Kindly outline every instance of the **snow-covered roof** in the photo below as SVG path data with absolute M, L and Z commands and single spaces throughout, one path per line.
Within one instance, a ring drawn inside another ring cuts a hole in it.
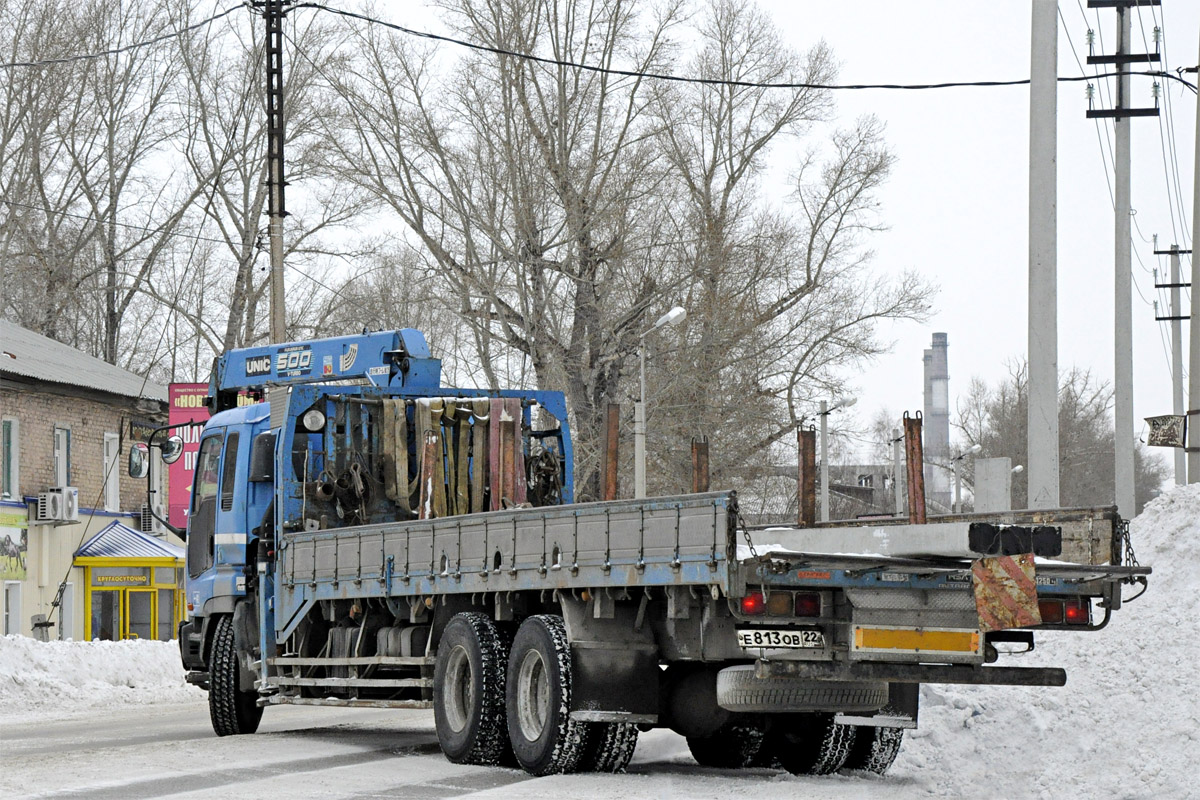
M 7 320 L 0 320 L 0 374 L 10 374 L 37 380 L 86 388 L 134 398 L 146 398 L 163 402 L 168 400 L 166 387 L 145 379 L 141 376 L 89 355 L 70 346 L 28 330 Z
M 76 551 L 75 557 L 146 558 L 171 558 L 183 560 L 185 553 L 184 548 L 165 542 L 154 537 L 131 528 L 119 521 L 114 521 L 96 534 Z

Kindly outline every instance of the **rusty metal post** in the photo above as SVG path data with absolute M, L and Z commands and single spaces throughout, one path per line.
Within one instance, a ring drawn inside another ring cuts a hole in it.
M 905 439 L 906 467 L 908 490 L 908 515 L 910 524 L 922 524 L 926 522 L 925 488 L 923 468 L 922 421 L 921 411 L 911 419 L 906 411 L 903 420 Z
M 710 483 L 709 460 L 709 443 L 706 436 L 699 440 L 693 439 L 691 443 L 692 451 L 692 493 L 709 492 Z
M 603 500 L 609 501 L 618 499 L 619 426 L 620 405 L 616 403 L 608 403 L 607 408 L 605 435 L 605 447 L 603 465 Z
M 816 431 L 812 428 L 802 429 L 798 433 L 798 446 L 799 450 L 798 465 L 798 524 L 802 527 L 810 527 L 816 523 Z

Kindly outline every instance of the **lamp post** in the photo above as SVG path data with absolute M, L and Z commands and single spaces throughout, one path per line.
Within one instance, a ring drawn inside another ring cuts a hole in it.
M 827 433 L 827 425 L 828 415 L 837 409 L 852 407 L 858 400 L 852 397 L 836 401 L 831 407 L 825 400 L 820 401 L 819 413 L 820 419 L 821 477 L 821 522 L 829 522 L 829 483 Z
M 961 461 L 968 455 L 980 453 L 983 447 L 979 444 L 976 444 L 967 450 L 959 454 L 952 459 L 955 486 L 953 510 L 955 514 L 961 513 Z
M 634 496 L 639 499 L 646 497 L 646 455 L 645 451 L 646 425 L 645 397 L 646 393 L 645 362 L 645 340 L 646 336 L 662 327 L 679 323 L 687 316 L 684 307 L 676 306 L 659 318 L 653 326 L 641 334 L 639 338 L 640 382 L 639 398 L 635 406 L 634 434 L 635 438 L 635 455 Z

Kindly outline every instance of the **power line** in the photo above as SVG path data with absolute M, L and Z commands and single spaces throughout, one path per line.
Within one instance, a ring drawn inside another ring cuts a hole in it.
M 1100 131 L 1101 119 L 1095 118 L 1095 127 L 1102 163 L 1111 204 L 1115 211 L 1115 196 L 1113 190 L 1111 177 L 1109 171 L 1109 159 L 1104 147 L 1104 141 Z M 1082 74 L 1086 75 L 1086 71 L 1079 57 L 1060 6 L 1058 13 L 1073 56 Z
M 470 42 L 452 37 L 412 29 L 363 14 L 344 10 L 317 3 L 300 3 L 292 8 L 311 8 L 392 29 L 413 36 L 456 45 L 473 50 L 508 56 L 551 66 L 566 67 L 607 75 L 705 85 L 768 89 L 867 90 L 923 90 L 974 87 L 995 87 L 1028 85 L 1031 79 L 968 81 L 955 81 L 921 84 L 900 84 L 884 83 L 862 84 L 827 84 L 800 82 L 760 82 L 678 76 L 673 74 L 611 68 L 546 57 Z M 1124 74 L 1165 78 L 1178 81 L 1196 90 L 1195 86 L 1181 77 L 1161 71 L 1147 70 Z M 1090 80 L 1089 76 L 1057 77 L 1058 82 L 1076 82 Z M 1123 73 L 1113 72 L 1092 77 L 1116 77 Z
M 247 1 L 231 7 L 208 18 L 172 32 L 150 39 L 95 53 L 81 54 L 41 60 L 0 63 L 0 68 L 5 69 L 65 64 L 79 61 L 96 59 L 128 52 L 175 38 L 205 26 L 228 16 L 238 9 L 251 7 Z
M 149 227 L 116 221 L 105 220 L 98 217 L 57 210 L 24 203 L 0 197 L 0 201 L 12 206 L 39 211 L 48 215 L 55 215 L 97 223 L 111 224 L 117 227 L 156 234 L 179 237 L 225 245 L 230 244 L 225 240 L 177 231 L 165 232 L 161 229 Z

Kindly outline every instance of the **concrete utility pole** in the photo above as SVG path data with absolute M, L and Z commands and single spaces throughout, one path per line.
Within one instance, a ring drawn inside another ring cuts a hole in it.
M 1190 324 L 1189 354 L 1189 403 L 1188 418 L 1189 428 L 1195 423 L 1200 425 L 1200 323 Z M 1196 131 L 1194 148 L 1193 251 L 1197 250 L 1195 243 L 1200 233 L 1200 102 L 1197 102 Z M 1200 321 L 1200 290 L 1200 261 L 1193 252 L 1191 260 L 1191 279 L 1193 286 L 1190 309 L 1191 319 Z M 1188 440 L 1187 477 L 1189 483 L 1200 482 L 1200 448 L 1193 444 L 1193 431 L 1189 430 Z
M 291 0 L 263 0 L 263 13 L 266 29 L 266 62 L 267 90 L 266 99 L 268 119 L 267 133 L 268 141 L 268 233 L 270 264 L 270 336 L 272 342 L 286 342 L 283 247 L 283 219 L 286 215 L 284 199 L 285 176 L 284 169 L 284 145 L 285 139 L 283 81 L 283 19 Z
M 1156 278 L 1155 288 L 1166 288 L 1170 290 L 1170 302 L 1168 316 L 1156 316 L 1156 321 L 1169 321 L 1171 334 L 1172 408 L 1172 413 L 1177 416 L 1184 415 L 1183 364 L 1181 322 L 1189 317 L 1181 314 L 1180 289 L 1192 285 L 1181 281 L 1179 256 L 1182 251 L 1174 243 L 1169 250 L 1154 250 L 1155 255 L 1170 255 L 1170 274 L 1168 283 L 1158 283 Z M 1181 448 L 1174 448 L 1174 472 L 1176 485 L 1183 485 L 1186 481 L 1186 452 Z M 1154 306 L 1157 312 L 1157 300 Z
M 1107 65 L 1119 71 L 1116 107 L 1112 109 L 1088 109 L 1087 118 L 1112 118 L 1115 122 L 1115 196 L 1114 336 L 1115 498 L 1119 513 L 1127 519 L 1135 512 L 1132 334 L 1131 223 L 1130 194 L 1130 118 L 1137 116 L 1158 116 L 1158 108 L 1132 108 L 1131 103 L 1129 64 L 1158 62 L 1160 53 L 1130 54 L 1133 7 L 1141 0 L 1087 0 L 1090 8 L 1114 8 L 1118 16 L 1117 52 L 1112 55 L 1088 55 L 1088 65 Z M 1034 479 L 1032 462 L 1029 479 Z
M 1059 506 L 1059 462 L 1057 390 L 1057 187 L 1056 164 L 1057 130 L 1057 70 L 1058 0 L 1034 0 L 1032 11 L 1031 42 L 1029 216 L 1029 287 L 1028 310 L 1029 388 L 1027 439 L 1029 462 L 1028 505 L 1033 509 L 1054 508 Z
M 1134 468 L 1134 423 L 1133 400 L 1131 236 L 1131 183 L 1130 120 L 1127 115 L 1115 119 L 1115 268 L 1114 413 L 1115 421 L 1115 497 L 1119 512 L 1126 520 L 1133 517 L 1135 509 Z M 1132 15 L 1128 8 L 1118 7 L 1117 57 L 1127 56 L 1130 42 Z M 1127 62 L 1117 66 L 1121 74 L 1117 82 L 1117 109 L 1129 107 L 1130 79 Z
M 1170 281 L 1173 285 L 1171 289 L 1170 313 L 1173 318 L 1171 322 L 1173 392 L 1173 414 L 1178 416 L 1184 414 L 1183 384 L 1182 329 L 1180 293 L 1180 263 L 1178 246 L 1172 245 Z M 1181 448 L 1174 448 L 1175 485 L 1182 485 L 1186 483 L 1186 454 Z

